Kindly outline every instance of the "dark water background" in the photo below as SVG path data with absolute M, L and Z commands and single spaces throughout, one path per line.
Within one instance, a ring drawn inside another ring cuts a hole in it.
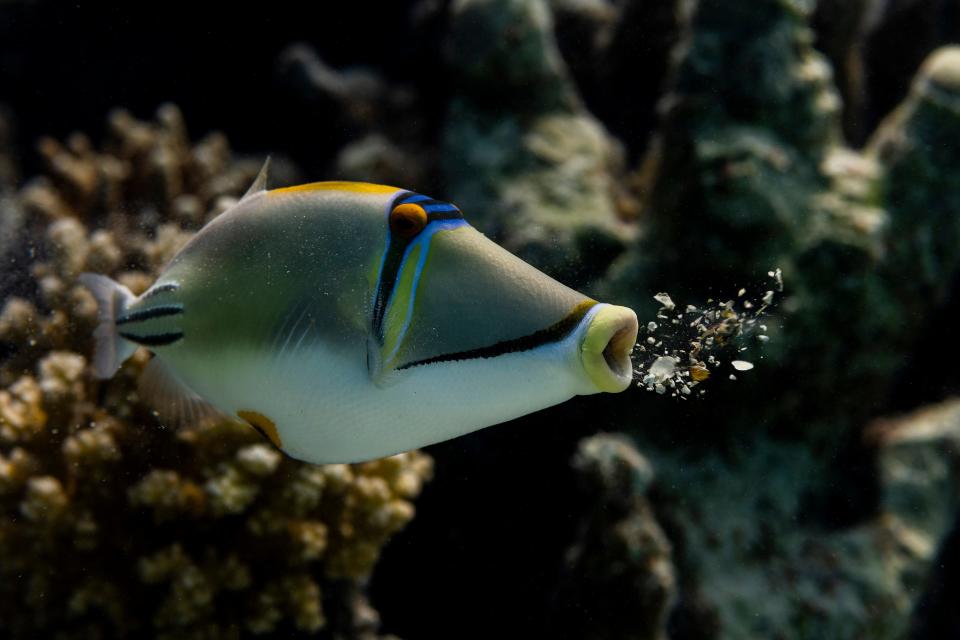
M 23 175 L 37 174 L 40 162 L 30 151 L 41 134 L 61 138 L 78 129 L 98 138 L 104 127 L 104 113 L 119 105 L 146 117 L 163 101 L 181 106 L 194 138 L 214 129 L 225 131 L 236 150 L 254 155 L 280 151 L 302 166 L 305 180 L 326 179 L 330 156 L 355 133 L 323 104 L 305 100 L 279 70 L 278 56 L 293 42 L 307 42 L 333 67 L 371 66 L 389 81 L 412 86 L 423 104 L 418 125 L 430 136 L 439 135 L 450 92 L 448 71 L 443 64 L 442 19 L 413 30 L 412 2 L 303 3 L 278 0 L 253 7 L 217 7 L 204 3 L 172 3 L 0 2 L 0 99 L 15 115 Z M 372 602 L 382 616 L 385 631 L 407 638 L 543 637 L 546 631 L 564 636 L 557 624 L 557 582 L 564 550 L 575 535 L 578 517 L 591 499 L 578 490 L 568 463 L 580 438 L 608 428 L 615 429 L 634 408 L 629 399 L 580 398 L 534 416 L 430 448 L 437 462 L 436 479 L 423 490 L 416 519 L 388 545 L 371 585 Z M 905 95 L 913 74 L 931 49 L 960 37 L 957 2 L 917 2 L 873 35 L 865 60 L 867 68 L 863 109 L 846 125 L 850 141 L 858 144 Z M 940 337 L 954 331 L 960 297 L 954 294 L 951 303 L 927 325 L 912 360 L 905 362 L 896 394 L 873 414 L 903 411 L 960 391 L 956 364 L 944 362 Z M 661 91 L 643 87 L 605 87 L 583 81 L 584 100 L 625 143 L 629 158 L 640 158 L 656 125 L 656 102 Z M 958 637 L 947 609 L 935 603 L 957 594 L 953 572 L 941 576 L 952 596 L 933 593 L 933 614 L 917 628 L 929 638 Z M 839 523 L 851 516 L 843 499 L 823 505 L 823 521 Z M 674 411 L 678 432 L 663 437 L 684 439 L 684 419 L 694 424 L 710 410 Z M 838 459 L 852 479 L 871 466 L 869 459 Z M 814 22 L 818 35 L 829 35 L 835 25 L 819 14 Z M 576 37 L 570 36 L 563 51 L 576 71 Z M 591 614 L 566 603 L 564 616 L 582 616 L 588 628 Z M 676 623 L 676 638 L 698 638 Z M 651 59 L 665 61 L 665 48 L 650 50 Z M 657 64 L 636 71 L 656 79 Z M 955 568 L 956 543 L 945 554 Z

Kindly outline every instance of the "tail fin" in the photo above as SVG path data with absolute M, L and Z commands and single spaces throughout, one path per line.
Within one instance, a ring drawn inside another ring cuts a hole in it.
M 98 325 L 94 333 L 95 349 L 93 362 L 95 375 L 101 379 L 111 378 L 123 362 L 133 354 L 138 345 L 119 336 L 115 323 L 116 318 L 137 298 L 128 288 L 103 275 L 88 273 L 84 273 L 79 276 L 79 282 L 93 293 L 98 305 Z

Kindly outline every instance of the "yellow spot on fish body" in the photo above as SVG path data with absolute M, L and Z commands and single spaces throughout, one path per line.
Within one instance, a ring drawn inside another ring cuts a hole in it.
M 269 418 L 258 412 L 250 410 L 238 410 L 237 415 L 270 440 L 278 449 L 282 449 L 282 443 L 278 431 L 274 422 Z
M 393 193 L 401 190 L 396 187 L 384 185 L 360 182 L 338 181 L 324 181 L 275 189 L 268 191 L 268 195 L 277 195 L 289 193 L 309 192 L 318 191 L 343 191 L 351 193 L 368 194 L 373 195 Z

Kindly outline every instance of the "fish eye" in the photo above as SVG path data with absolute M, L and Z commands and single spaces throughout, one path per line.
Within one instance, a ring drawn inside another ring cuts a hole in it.
M 394 207 L 389 218 L 390 229 L 392 233 L 403 238 L 410 238 L 418 234 L 427 225 L 427 213 L 420 205 L 413 203 L 405 203 Z

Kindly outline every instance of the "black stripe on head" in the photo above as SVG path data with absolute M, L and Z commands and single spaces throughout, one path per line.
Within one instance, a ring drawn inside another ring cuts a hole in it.
M 389 220 L 390 212 L 397 206 L 416 194 L 409 192 L 402 192 L 395 197 L 388 206 L 386 218 L 387 222 L 388 244 L 385 251 L 385 257 L 379 274 L 372 313 L 372 326 L 373 332 L 379 344 L 383 345 L 383 324 L 389 297 L 392 292 L 396 282 L 402 262 L 404 251 L 412 239 L 407 239 L 396 237 L 389 231 Z
M 565 317 L 549 327 L 521 337 L 496 343 L 485 347 L 435 356 L 401 365 L 398 369 L 406 369 L 418 366 L 442 362 L 474 359 L 481 358 L 491 358 L 511 353 L 526 351 L 551 343 L 558 342 L 562 340 L 575 330 L 591 308 L 598 303 L 594 300 L 586 300 L 579 304 Z
M 115 324 L 120 325 L 174 315 L 183 314 L 183 307 L 180 305 L 161 305 L 151 308 L 135 311 L 120 317 L 116 319 Z
M 383 323 L 390 297 L 396 284 L 403 261 L 404 253 L 417 236 L 402 238 L 389 233 L 389 243 L 378 280 L 378 287 L 375 295 L 372 316 L 372 324 L 373 332 L 379 344 L 384 344 Z M 443 220 L 463 219 L 463 213 L 452 203 L 435 200 L 413 192 L 402 192 L 396 196 L 390 204 L 387 213 L 388 221 L 391 210 L 400 205 L 409 203 L 420 205 L 427 213 L 427 223 Z M 429 211 L 433 204 L 444 210 L 436 211 Z
M 184 336 L 184 332 L 172 332 L 149 335 L 139 336 L 125 332 L 119 332 L 120 336 L 130 341 L 147 347 L 166 346 L 181 340 Z

